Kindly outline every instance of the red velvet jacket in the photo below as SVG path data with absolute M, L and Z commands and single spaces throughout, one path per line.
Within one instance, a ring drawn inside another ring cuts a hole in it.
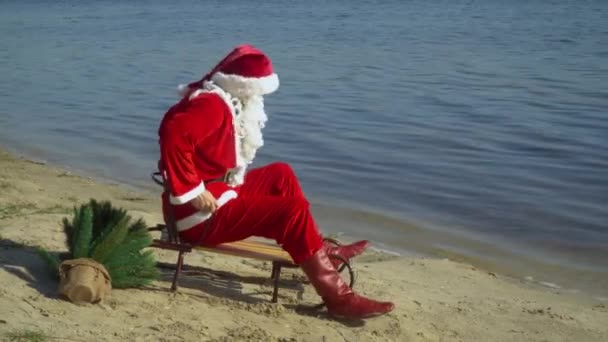
M 223 182 L 213 182 L 206 185 L 208 181 L 223 177 L 228 171 L 236 166 L 236 159 L 233 117 L 229 107 L 220 96 L 214 93 L 205 92 L 191 99 L 186 96 L 179 102 L 169 109 L 162 120 L 159 131 L 161 158 L 159 162 L 159 168 L 170 191 L 169 196 L 163 196 L 163 206 L 165 213 L 169 205 L 173 205 L 177 226 L 180 231 L 188 229 L 208 218 L 210 213 L 200 212 L 191 206 L 188 202 L 208 189 L 216 198 L 220 206 L 237 195 L 236 189 L 232 188 Z

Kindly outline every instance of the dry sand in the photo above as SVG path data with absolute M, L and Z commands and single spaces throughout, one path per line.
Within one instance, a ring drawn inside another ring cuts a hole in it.
M 56 297 L 56 284 L 49 276 L 44 264 L 29 246 L 39 245 L 55 250 L 64 250 L 64 238 L 59 224 L 62 217 L 69 215 L 71 208 L 92 198 L 112 200 L 114 204 L 128 209 L 133 216 L 142 217 L 151 225 L 160 222 L 158 194 L 135 191 L 115 184 L 106 184 L 39 163 L 17 158 L 0 151 L 0 339 L 8 339 L 28 332 L 49 341 L 453 341 L 608 341 L 608 305 L 579 294 L 561 293 L 556 289 L 541 288 L 467 265 L 447 260 L 397 257 L 370 252 L 354 260 L 359 275 L 356 290 L 375 298 L 394 300 L 398 308 L 391 314 L 362 322 L 340 322 L 329 319 L 323 312 L 309 309 L 319 301 L 312 288 L 303 282 L 302 274 L 296 269 L 285 274 L 279 304 L 270 304 L 269 264 L 242 258 L 197 252 L 186 256 L 187 264 L 201 267 L 202 271 L 181 281 L 182 288 L 176 293 L 169 292 L 170 271 L 164 272 L 162 280 L 145 289 L 113 290 L 110 297 L 100 304 L 79 306 Z M 157 257 L 164 262 L 173 262 L 176 254 L 158 250 Z

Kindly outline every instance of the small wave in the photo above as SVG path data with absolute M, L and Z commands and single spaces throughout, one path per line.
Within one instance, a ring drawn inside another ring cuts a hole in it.
M 577 42 L 576 41 L 572 39 L 566 38 L 548 38 L 544 41 L 551 43 L 572 44 Z
M 535 284 L 549 288 L 554 289 L 562 289 L 562 286 L 552 282 L 536 280 L 533 276 L 525 276 L 523 279 L 529 283 Z M 572 290 L 578 292 L 580 292 L 577 290 Z
M 541 281 L 539 284 L 550 288 L 556 289 L 560 289 L 562 287 L 554 283 Z
M 396 251 L 380 247 L 372 247 L 371 249 L 377 252 L 384 254 L 386 254 L 399 257 L 403 255 L 402 253 L 396 252 Z

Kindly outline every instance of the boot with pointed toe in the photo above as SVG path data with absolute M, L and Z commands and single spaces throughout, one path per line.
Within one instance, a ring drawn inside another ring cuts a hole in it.
M 330 316 L 342 319 L 363 319 L 383 315 L 393 310 L 395 306 L 390 302 L 383 302 L 370 299 L 357 294 L 346 284 L 337 272 L 329 258 L 325 249 L 321 248 L 319 251 L 302 263 L 300 265 L 318 294 L 322 297 Z
M 328 241 L 324 241 L 323 245 L 328 255 L 337 255 L 344 259 L 348 261 L 352 258 L 361 254 L 368 248 L 369 244 L 369 240 L 361 240 L 348 245 L 336 245 Z M 334 268 L 338 269 L 342 266 L 343 262 L 336 258 L 329 258 L 334 266 Z

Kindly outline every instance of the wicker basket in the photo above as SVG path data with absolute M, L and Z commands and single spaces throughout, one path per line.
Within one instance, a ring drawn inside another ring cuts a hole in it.
M 59 270 L 60 281 L 59 284 L 59 294 L 78 304 L 85 303 L 96 303 L 100 301 L 110 293 L 111 289 L 111 279 L 107 271 L 103 265 L 91 259 L 84 258 L 63 261 L 60 265 Z

